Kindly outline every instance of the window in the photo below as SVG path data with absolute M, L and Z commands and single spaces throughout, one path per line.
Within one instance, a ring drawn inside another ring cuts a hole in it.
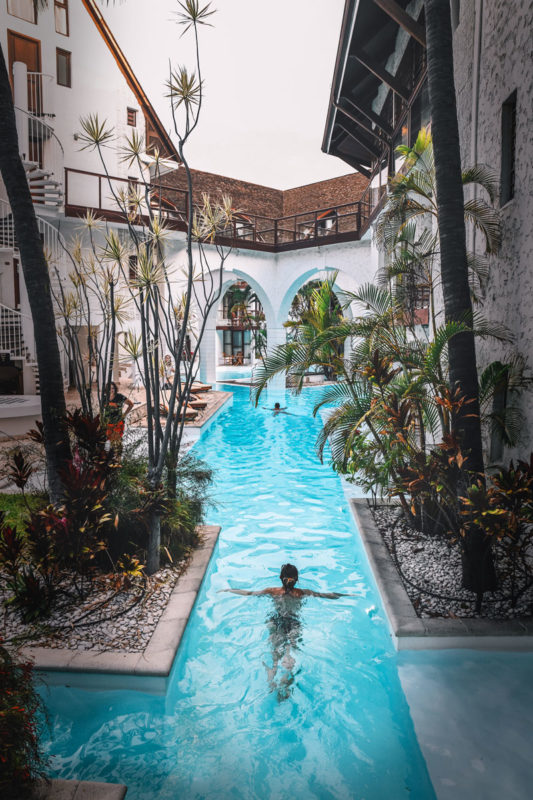
M 68 4 L 68 0 L 54 0 L 55 24 L 55 29 L 57 33 L 67 36 L 69 36 L 69 25 Z
M 33 0 L 7 0 L 7 12 L 11 15 L 35 24 L 37 23 L 35 7 Z
M 500 194 L 500 205 L 503 206 L 514 197 L 515 181 L 515 151 L 516 129 L 516 108 L 517 92 L 515 90 L 502 105 L 501 128 L 502 132 L 501 139 L 501 171 Z
M 127 124 L 134 127 L 136 126 L 137 110 L 132 108 L 127 107 Z
M 71 53 L 67 51 L 56 48 L 56 60 L 57 82 L 58 85 L 66 87 L 71 87 Z

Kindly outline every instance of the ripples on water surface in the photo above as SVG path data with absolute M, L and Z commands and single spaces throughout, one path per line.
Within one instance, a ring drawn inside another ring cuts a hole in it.
M 48 749 L 54 754 L 54 774 L 61 777 L 121 782 L 129 785 L 128 800 L 194 798 L 241 799 L 261 798 L 353 798 L 357 800 L 431 800 L 434 796 L 398 678 L 396 660 L 379 602 L 336 475 L 315 457 L 314 443 L 320 423 L 310 416 L 316 388 L 288 401 L 291 417 L 250 407 L 247 388 L 234 387 L 234 406 L 221 414 L 195 447 L 215 468 L 217 509 L 210 511 L 208 522 L 222 524 L 222 533 L 179 652 L 166 697 L 131 691 L 86 691 L 53 686 L 47 694 L 53 737 Z M 246 597 L 217 591 L 227 588 L 262 588 L 278 584 L 280 564 L 294 562 L 300 571 L 300 587 L 353 594 L 336 600 L 308 598 L 288 609 L 268 597 Z M 270 395 L 262 404 L 272 406 L 276 397 Z

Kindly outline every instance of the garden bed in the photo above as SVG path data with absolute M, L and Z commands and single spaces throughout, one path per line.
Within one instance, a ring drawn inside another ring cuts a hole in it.
M 427 536 L 415 530 L 407 524 L 399 506 L 378 506 L 372 510 L 373 519 L 385 543 L 416 613 L 421 618 L 443 617 L 447 618 L 466 617 L 479 617 L 491 619 L 511 619 L 531 616 L 533 612 L 533 587 L 523 594 L 513 608 L 509 597 L 510 588 L 508 579 L 500 575 L 499 590 L 485 594 L 481 614 L 475 614 L 475 595 L 461 588 L 461 558 L 458 545 L 443 537 Z
M 8 645 L 19 644 L 56 649 L 61 648 L 72 650 L 99 651 L 120 650 L 128 652 L 143 652 L 147 645 L 166 606 L 173 589 L 179 577 L 186 569 L 189 559 L 187 558 L 170 567 L 163 568 L 149 578 L 133 578 L 129 588 L 116 592 L 112 582 L 113 575 L 92 582 L 89 593 L 83 600 L 73 597 L 66 597 L 45 621 L 24 623 L 17 611 L 3 608 L 2 636 Z M 2 606 L 8 597 L 6 593 L 0 590 L 0 602 Z

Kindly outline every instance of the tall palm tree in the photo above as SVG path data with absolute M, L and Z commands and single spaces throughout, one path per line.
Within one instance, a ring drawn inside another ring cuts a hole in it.
M 15 232 L 20 252 L 24 280 L 26 285 L 34 329 L 39 374 L 44 443 L 50 500 L 54 503 L 60 502 L 62 496 L 61 469 L 70 456 L 70 451 L 67 428 L 64 421 L 66 409 L 63 386 L 63 381 L 48 268 L 32 199 L 25 171 L 20 157 L 13 96 L 9 74 L 4 54 L 0 46 L 0 173 L 5 185 L 12 213 Z M 49 5 L 48 0 L 34 0 L 36 19 L 39 12 Z
M 48 268 L 26 174 L 20 157 L 13 99 L 8 71 L 3 52 L 0 47 L 0 170 L 6 189 L 12 213 L 15 232 L 20 252 L 23 273 L 32 315 L 36 346 L 36 355 L 39 372 L 44 442 L 50 499 L 55 503 L 60 501 L 62 493 L 60 469 L 70 455 L 67 429 L 65 423 L 65 403 L 62 374 Z
M 461 176 L 460 148 L 454 79 L 453 52 L 450 4 L 442 0 L 425 0 L 425 10 L 429 93 L 434 147 L 442 287 L 446 322 L 472 319 L 472 310 L 468 274 L 463 188 Z M 468 453 L 468 468 L 473 472 L 484 473 L 479 402 L 479 392 L 474 335 L 466 330 L 449 342 L 449 362 L 450 382 L 453 387 L 457 386 L 470 401 L 468 413 L 459 415 L 453 422 L 455 430 L 462 438 L 464 448 Z M 463 586 L 477 593 L 480 604 L 483 592 L 495 589 L 496 580 L 489 540 L 480 531 L 474 530 L 465 538 L 463 564 Z

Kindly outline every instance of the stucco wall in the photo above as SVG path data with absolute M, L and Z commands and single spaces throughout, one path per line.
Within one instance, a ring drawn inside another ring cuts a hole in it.
M 462 0 L 459 26 L 454 33 L 455 72 L 461 142 L 464 164 L 477 155 L 476 161 L 492 166 L 499 179 L 501 163 L 501 105 L 517 88 L 516 151 L 516 170 L 514 198 L 501 209 L 503 239 L 499 254 L 492 259 L 490 276 L 483 311 L 489 319 L 504 322 L 514 335 L 514 345 L 505 345 L 494 341 L 478 342 L 479 361 L 481 369 L 495 359 L 502 359 L 516 351 L 526 358 L 531 373 L 533 366 L 533 202 L 532 179 L 533 138 L 531 132 L 533 101 L 533 3 L 529 0 Z M 533 403 L 529 392 L 523 394 L 520 403 L 527 422 L 522 427 L 521 441 L 517 448 L 506 451 L 504 458 L 529 455 L 533 447 Z M 476 46 L 476 14 L 481 8 L 481 38 L 477 124 L 472 110 L 476 80 L 475 60 Z

